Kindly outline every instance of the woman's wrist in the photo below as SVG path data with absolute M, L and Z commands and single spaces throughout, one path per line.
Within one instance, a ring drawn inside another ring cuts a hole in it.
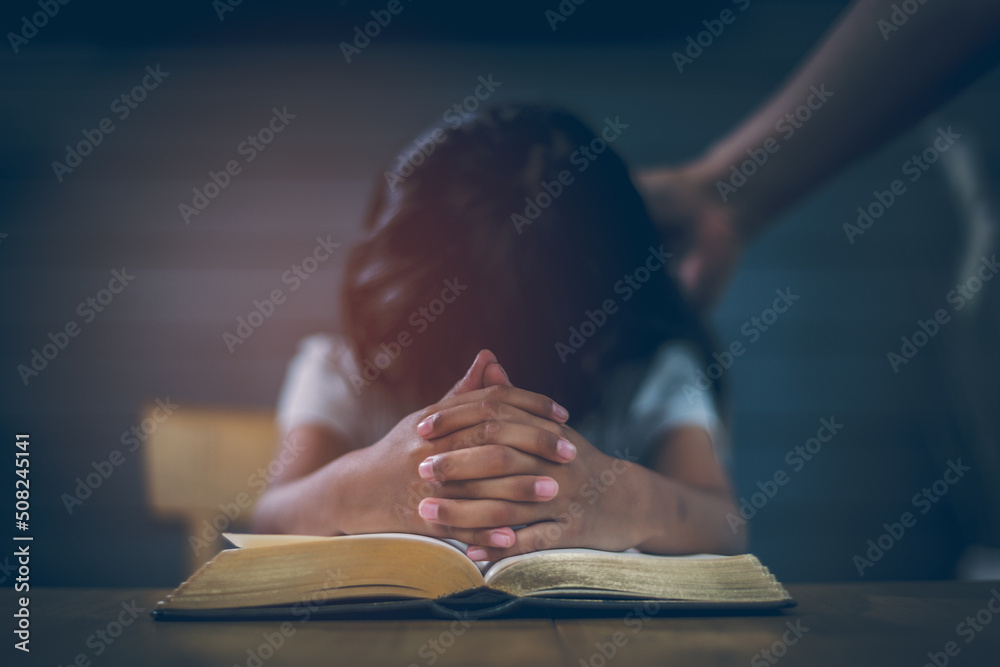
M 346 453 L 328 464 L 320 470 L 314 481 L 316 497 L 320 499 L 320 511 L 323 516 L 323 524 L 332 531 L 331 535 L 346 535 L 366 532 L 363 527 L 372 523 L 371 513 L 374 509 L 364 502 L 363 495 L 367 482 L 365 459 L 368 452 L 368 447 Z
M 343 514 L 337 510 L 337 502 L 331 499 L 338 486 L 329 482 L 331 469 L 339 459 L 308 475 L 274 486 L 261 498 L 255 511 L 255 528 L 256 532 L 333 536 L 345 534 L 337 520 Z
M 605 487 L 609 496 L 600 503 L 606 510 L 610 510 L 611 518 L 617 534 L 615 541 L 621 543 L 623 548 L 637 547 L 659 535 L 663 529 L 660 509 L 657 505 L 657 491 L 654 487 L 651 477 L 652 471 L 637 463 L 608 456 L 607 464 L 601 471 L 610 471 L 614 476 L 613 483 Z M 604 483 L 599 475 L 596 480 Z
M 634 486 L 643 490 L 643 497 L 637 506 L 643 518 L 641 540 L 634 546 L 642 552 L 667 554 L 690 552 L 689 545 L 684 544 L 684 531 L 681 526 L 687 512 L 687 502 L 678 483 L 651 470 L 643 468 L 642 481 Z
M 633 484 L 634 489 L 641 490 L 644 498 L 636 501 L 637 510 L 644 519 L 642 526 L 643 539 L 635 544 L 639 551 L 663 554 L 703 553 L 742 553 L 746 546 L 746 531 L 732 528 L 726 516 L 737 510 L 723 493 L 693 487 L 643 467 L 643 479 Z

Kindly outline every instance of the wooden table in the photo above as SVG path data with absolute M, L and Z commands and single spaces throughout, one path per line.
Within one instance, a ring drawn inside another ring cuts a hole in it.
M 1000 666 L 1000 583 L 903 582 L 889 583 L 788 585 L 800 606 L 777 614 L 646 618 L 482 620 L 465 626 L 445 621 L 320 621 L 288 623 L 283 634 L 279 622 L 154 622 L 147 613 L 167 591 L 146 589 L 33 589 L 31 593 L 31 655 L 17 651 L 4 665 L 126 665 L 138 667 L 160 665 L 264 666 L 333 664 L 395 666 L 500 665 L 559 665 L 570 667 L 617 665 L 700 666 L 715 665 L 786 666 L 931 665 L 928 652 L 937 654 L 937 667 Z M 0 594 L 4 619 L 15 610 L 15 592 L 6 588 Z M 12 643 L 9 630 L 4 632 L 5 642 Z

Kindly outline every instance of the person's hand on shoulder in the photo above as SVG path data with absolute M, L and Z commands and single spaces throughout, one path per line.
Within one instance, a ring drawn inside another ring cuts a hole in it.
M 672 268 L 691 302 L 703 310 L 709 308 L 720 300 L 739 263 L 744 244 L 734 222 L 736 213 L 735 208 L 722 202 L 710 183 L 697 175 L 697 168 L 660 168 L 641 170 L 635 174 L 636 185 L 642 194 L 651 217 L 663 236 L 667 249 L 674 254 Z

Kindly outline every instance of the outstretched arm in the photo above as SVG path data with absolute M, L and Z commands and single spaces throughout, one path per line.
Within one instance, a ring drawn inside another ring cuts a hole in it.
M 667 230 L 687 229 L 691 245 L 679 268 L 682 281 L 697 301 L 708 306 L 719 298 L 736 264 L 743 246 L 765 230 L 788 207 L 854 161 L 882 145 L 947 100 L 1000 60 L 1000 3 L 977 0 L 950 0 L 946 2 L 886 0 L 857 0 L 845 12 L 832 29 L 779 90 L 741 124 L 708 149 L 699 159 L 681 167 L 648 170 L 637 175 L 655 219 Z M 734 170 L 756 155 L 756 169 L 748 168 L 734 178 Z

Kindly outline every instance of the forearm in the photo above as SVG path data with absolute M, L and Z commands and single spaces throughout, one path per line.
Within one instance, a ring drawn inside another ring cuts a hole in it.
M 259 533 L 316 535 L 346 535 L 354 524 L 349 514 L 358 510 L 350 505 L 349 499 L 354 496 L 350 488 L 351 480 L 356 478 L 358 452 L 349 452 L 310 473 L 289 481 L 274 484 L 261 496 L 254 510 L 253 529 Z
M 702 488 L 686 484 L 634 463 L 629 466 L 622 487 L 630 495 L 625 500 L 632 508 L 641 540 L 636 546 L 640 551 L 660 554 L 711 553 L 732 554 L 745 552 L 747 537 L 743 524 L 732 528 L 727 520 L 727 514 L 738 512 L 729 494 L 722 490 Z
M 895 31 L 890 18 L 897 0 L 860 0 L 849 8 L 818 48 L 765 105 L 710 149 L 688 169 L 707 194 L 733 208 L 735 226 L 745 241 L 753 238 L 786 207 L 866 152 L 871 152 L 945 101 L 998 60 L 996 37 L 1000 29 L 1000 3 L 963 0 L 924 3 Z M 765 150 L 768 159 L 742 181 L 733 173 L 758 150 Z M 813 108 L 795 113 L 811 98 Z M 818 97 L 813 90 L 827 91 Z M 734 192 L 719 183 L 734 187 Z

